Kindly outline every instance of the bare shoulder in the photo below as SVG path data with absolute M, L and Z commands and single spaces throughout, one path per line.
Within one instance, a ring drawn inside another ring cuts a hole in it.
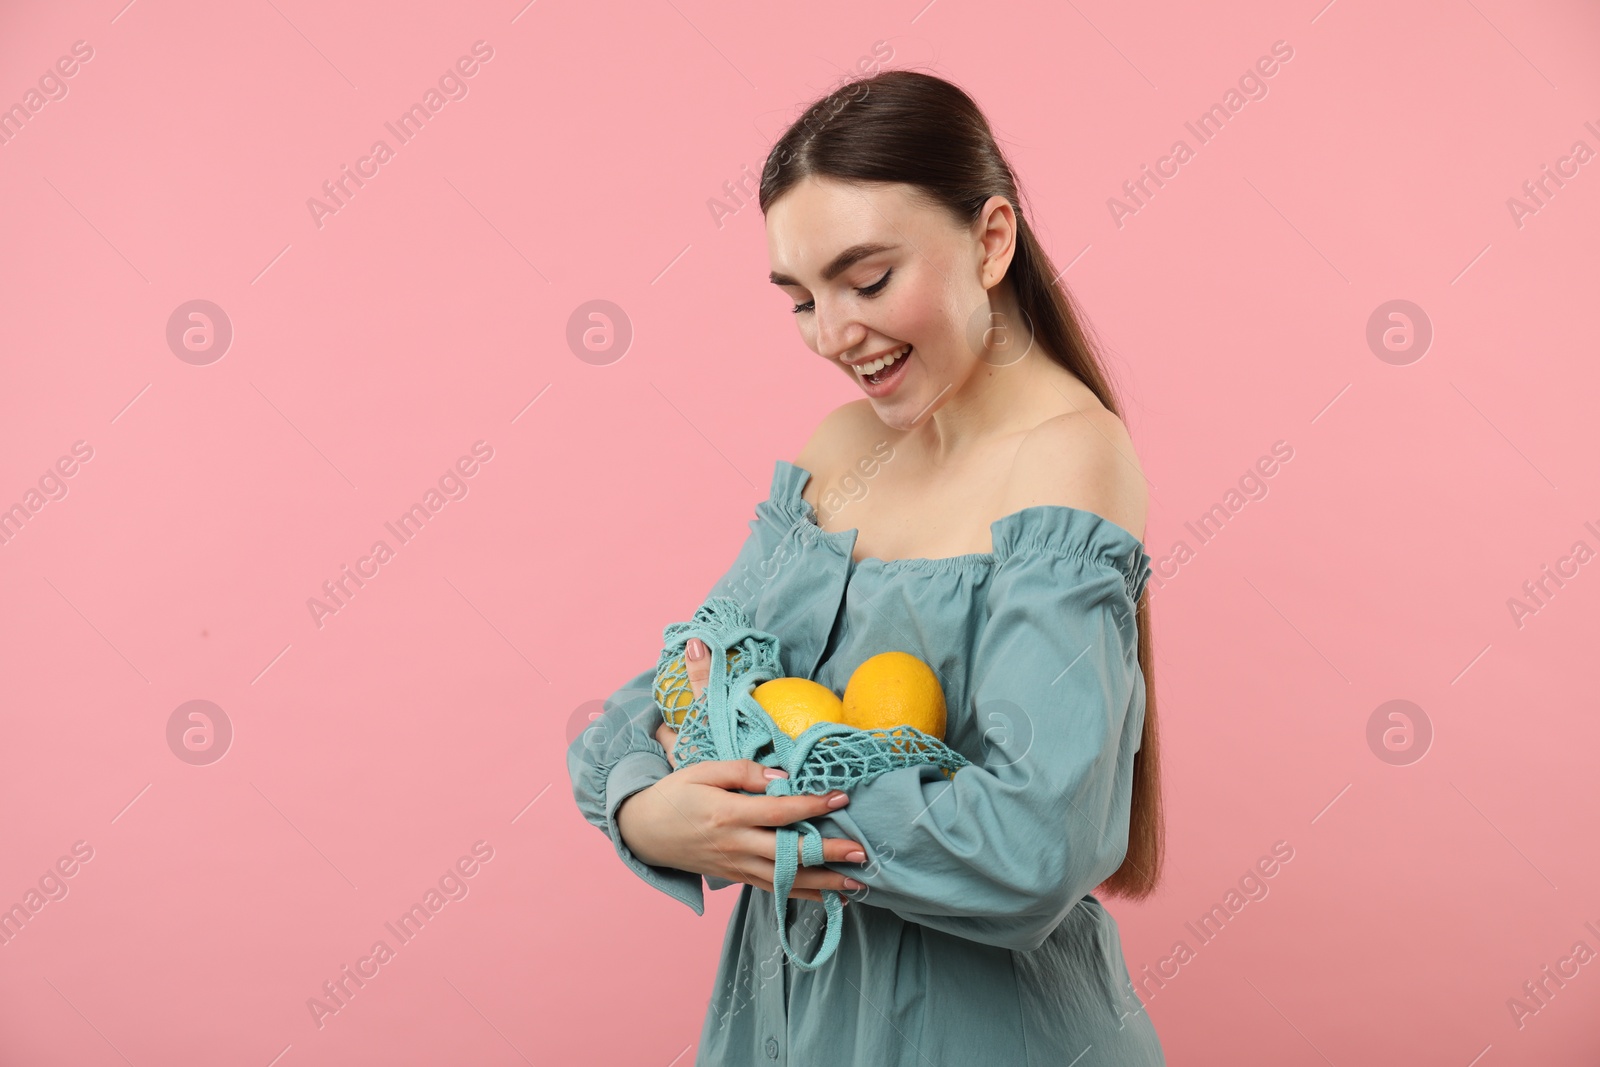
M 888 432 L 873 410 L 870 399 L 864 397 L 844 403 L 824 417 L 792 464 L 812 473 L 818 480 L 824 480 L 840 465 L 841 457 L 851 453 L 876 433 L 880 436 Z
M 1005 514 L 1036 505 L 1060 505 L 1084 510 L 1104 517 L 1143 541 L 1148 507 L 1148 494 L 1145 479 L 1126 427 L 1116 415 L 1102 407 L 1058 416 L 1047 420 L 1028 433 L 1018 449 L 1005 492 Z

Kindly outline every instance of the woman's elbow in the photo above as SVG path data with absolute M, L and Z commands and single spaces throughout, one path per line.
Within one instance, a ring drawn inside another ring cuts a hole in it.
M 1123 837 L 1107 842 L 1102 840 L 1100 848 L 1068 851 L 1057 855 L 1058 862 L 1046 864 L 1041 870 L 1045 877 L 1033 890 L 1034 906 L 1028 909 L 1028 914 L 1039 916 L 1038 920 L 1019 925 L 1017 935 L 1020 945 L 1007 946 L 1020 951 L 1031 951 L 1039 947 L 1080 901 L 1119 869 L 1127 850 L 1127 839 Z

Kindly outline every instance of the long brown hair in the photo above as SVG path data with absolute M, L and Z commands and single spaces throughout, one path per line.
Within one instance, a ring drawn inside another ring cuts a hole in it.
M 1007 198 L 1018 220 L 1018 240 L 1009 271 L 1019 306 L 1047 354 L 1084 383 L 1110 412 L 1123 415 L 1071 295 L 1054 280 L 1057 272 L 1029 224 L 1021 204 L 1016 179 L 978 106 L 962 89 L 936 76 L 909 70 L 888 70 L 844 83 L 810 105 L 773 146 L 761 176 L 758 202 L 764 215 L 775 200 L 807 175 L 858 183 L 903 183 L 914 187 L 965 226 L 975 222 L 984 204 L 995 194 Z M 1120 868 L 1097 888 L 1104 894 L 1143 900 L 1158 886 L 1164 843 L 1148 585 L 1137 604 L 1138 659 L 1145 681 L 1146 703 L 1141 745 L 1134 758 L 1128 848 Z

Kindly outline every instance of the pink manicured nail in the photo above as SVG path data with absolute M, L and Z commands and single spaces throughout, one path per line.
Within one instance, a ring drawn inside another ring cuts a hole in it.
M 697 661 L 705 657 L 706 653 L 705 647 L 701 641 L 697 638 L 691 638 L 687 643 L 686 651 L 687 657 L 690 661 Z
M 830 798 L 827 802 L 827 807 L 834 809 L 841 807 L 848 802 L 848 794 L 840 793 Z
M 845 858 L 846 862 L 864 862 L 867 858 L 863 851 L 857 850 L 847 854 Z
M 863 888 L 863 884 L 851 878 L 844 878 L 844 883 L 846 887 L 853 890 Z
M 790 777 L 787 772 L 778 768 L 767 768 L 763 773 L 768 780 Z

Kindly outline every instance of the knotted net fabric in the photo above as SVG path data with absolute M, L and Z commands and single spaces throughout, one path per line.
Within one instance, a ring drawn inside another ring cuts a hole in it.
M 743 608 L 730 597 L 711 597 L 685 622 L 668 624 L 655 678 L 655 697 L 667 723 L 679 730 L 672 755 L 678 768 L 703 760 L 751 760 L 787 771 L 789 777 L 770 780 L 766 795 L 822 794 L 835 789 L 846 791 L 889 771 L 917 765 L 934 765 L 949 777 L 970 761 L 938 738 L 910 726 L 862 729 L 841 723 L 818 722 L 794 738 L 781 731 L 752 694 L 757 685 L 783 676 L 778 636 L 753 628 Z M 799 867 L 823 863 L 823 836 L 809 821 L 803 820 L 777 830 L 773 893 L 779 941 L 790 960 L 803 970 L 817 969 L 831 957 L 840 942 L 843 904 L 840 892 L 822 890 L 827 925 L 823 941 L 809 962 L 794 951 L 787 938 L 787 905 Z M 710 676 L 700 697 L 695 699 L 687 674 L 686 644 L 697 636 L 711 652 Z

